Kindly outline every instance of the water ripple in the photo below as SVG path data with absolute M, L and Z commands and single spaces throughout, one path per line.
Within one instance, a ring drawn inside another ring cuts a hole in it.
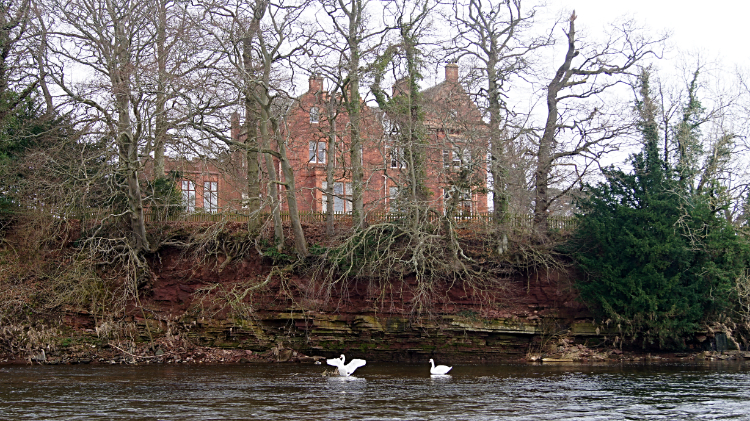
M 4 367 L 0 369 L 0 419 L 131 420 L 187 420 L 242 419 L 265 420 L 294 419 L 366 420 L 459 419 L 486 420 L 671 420 L 750 419 L 750 370 L 746 364 L 642 366 L 596 366 L 456 365 L 449 376 L 430 376 L 426 365 L 372 364 L 358 369 L 356 378 L 322 377 L 322 367 L 309 365 L 161 366 L 122 367 L 118 366 Z

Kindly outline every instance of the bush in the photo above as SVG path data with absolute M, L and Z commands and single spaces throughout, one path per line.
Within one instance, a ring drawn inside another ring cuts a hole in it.
M 653 120 L 643 113 L 641 127 L 645 142 L 644 150 L 632 158 L 633 172 L 627 173 L 611 168 L 605 171 L 607 181 L 594 187 L 588 187 L 589 196 L 579 202 L 579 213 L 572 251 L 585 277 L 576 283 L 581 298 L 600 320 L 614 323 L 625 340 L 646 344 L 657 343 L 661 347 L 680 347 L 684 338 L 696 332 L 706 324 L 719 320 L 722 313 L 728 313 L 737 301 L 735 285 L 750 261 L 750 249 L 746 240 L 723 215 L 728 202 L 717 188 L 697 190 L 678 167 L 675 171 L 659 156 L 658 139 Z

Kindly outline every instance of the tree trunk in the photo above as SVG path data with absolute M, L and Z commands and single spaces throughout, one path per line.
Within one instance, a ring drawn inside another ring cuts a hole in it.
M 274 164 L 273 158 L 270 154 L 265 154 L 266 169 L 269 177 L 269 194 L 271 197 L 271 209 L 274 228 L 274 242 L 277 249 L 279 252 L 283 248 L 284 240 L 283 223 L 281 219 L 278 186 L 278 181 L 276 175 L 276 168 Z M 269 146 L 266 138 L 264 136 L 264 147 L 268 148 Z
M 326 208 L 326 232 L 329 237 L 333 236 L 335 232 L 334 221 L 334 185 L 335 181 L 334 174 L 336 138 L 336 113 L 329 112 L 329 130 L 326 167 L 326 190 L 324 193 L 327 199 Z M 334 101 L 333 97 L 330 101 Z
M 242 62 L 245 115 L 245 144 L 247 148 L 246 156 L 247 170 L 247 189 L 248 201 L 247 205 L 249 214 L 248 229 L 249 233 L 256 233 L 260 227 L 260 211 L 261 207 L 258 152 L 259 148 L 258 135 L 258 125 L 261 112 L 259 101 L 260 92 L 263 88 L 258 86 L 255 64 L 253 58 L 253 40 L 260 29 L 260 22 L 266 12 L 268 3 L 264 1 L 258 1 L 254 6 L 252 19 L 242 40 Z
M 508 200 L 506 188 L 507 180 L 507 169 L 504 161 L 505 157 L 504 143 L 499 130 L 501 119 L 500 93 L 495 72 L 495 68 L 497 64 L 494 60 L 488 60 L 488 92 L 490 125 L 489 130 L 489 139 L 491 151 L 490 166 L 490 170 L 493 180 L 493 220 L 496 225 L 500 225 L 507 220 L 508 208 Z
M 281 219 L 277 179 L 276 176 L 276 168 L 274 164 L 273 159 L 270 155 L 265 154 L 265 161 L 269 178 L 269 193 L 271 197 L 271 207 L 274 226 L 274 240 L 277 250 L 281 251 L 284 245 L 284 240 L 283 223 Z M 261 119 L 258 125 L 260 131 L 261 143 L 264 147 L 268 147 L 270 143 L 270 137 L 268 129 L 269 122 L 267 113 L 261 112 Z
M 294 235 L 295 249 L 298 255 L 304 257 L 309 255 L 305 236 L 301 224 L 296 197 L 296 191 L 293 171 L 287 158 L 286 146 L 284 139 L 278 139 L 278 146 L 282 171 L 285 179 L 287 200 L 292 228 Z
M 251 233 L 256 233 L 259 228 L 259 214 L 261 205 L 260 194 L 259 175 L 258 152 L 259 148 L 258 139 L 258 124 L 257 111 L 254 106 L 254 101 L 248 96 L 245 100 L 245 131 L 246 160 L 247 166 L 246 170 L 247 182 L 247 207 L 249 215 L 248 230 Z
M 167 18 L 166 14 L 167 4 L 166 0 L 159 0 L 157 3 L 158 10 L 157 33 L 156 41 L 158 73 L 157 76 L 157 88 L 155 108 L 155 119 L 153 151 L 154 153 L 154 178 L 164 177 L 165 173 L 165 149 L 168 127 L 168 123 L 166 115 L 166 102 L 167 96 L 166 91 L 168 82 L 166 68 L 167 61 L 166 40 L 166 32 Z
M 130 116 L 130 105 L 131 81 L 130 74 L 132 62 L 131 63 L 130 41 L 126 34 L 121 22 L 115 22 L 115 45 L 114 56 L 117 60 L 110 69 L 110 75 L 118 117 L 116 138 L 119 152 L 120 166 L 124 172 L 125 181 L 127 185 L 126 192 L 131 229 L 134 237 L 134 248 L 139 252 L 149 251 L 150 247 L 146 234 L 144 214 L 138 174 L 140 163 L 138 157 L 138 143 L 133 133 Z
M 540 140 L 537 156 L 537 167 L 535 173 L 535 203 L 533 224 L 535 233 L 541 238 L 546 237 L 549 230 L 548 219 L 548 213 L 550 202 L 548 192 L 549 177 L 552 164 L 552 155 L 556 146 L 555 138 L 558 127 L 558 94 L 566 85 L 571 75 L 570 70 L 574 57 L 578 54 L 575 47 L 575 28 L 574 24 L 575 14 L 570 17 L 569 30 L 567 34 L 568 46 L 564 62 L 558 69 L 554 77 L 547 87 L 547 100 L 548 113 L 543 134 Z
M 360 129 L 361 115 L 359 84 L 360 80 L 359 74 L 360 58 L 359 34 L 362 17 L 362 11 L 363 5 L 361 0 L 354 0 L 349 15 L 349 26 L 348 43 L 350 51 L 348 75 L 350 84 L 348 96 L 348 109 L 350 124 L 350 162 L 352 169 L 352 198 L 354 226 L 361 229 L 364 225 L 364 205 L 363 200 L 364 188 L 363 184 L 364 172 L 362 166 L 362 142 Z

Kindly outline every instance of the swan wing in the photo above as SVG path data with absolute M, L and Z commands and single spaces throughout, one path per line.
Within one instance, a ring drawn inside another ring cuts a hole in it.
M 339 358 L 336 358 L 332 359 L 327 359 L 327 364 L 335 367 L 340 368 L 343 366 L 343 362 Z
M 431 374 L 435 374 L 439 375 L 446 374 L 453 368 L 444 365 L 440 365 L 431 369 Z
M 345 368 L 348 374 L 351 375 L 356 369 L 365 365 L 366 365 L 366 361 L 361 359 L 353 359 L 347 364 L 346 364 Z
M 353 359 L 345 366 L 352 371 L 356 369 L 365 365 L 366 365 L 366 361 L 361 359 Z

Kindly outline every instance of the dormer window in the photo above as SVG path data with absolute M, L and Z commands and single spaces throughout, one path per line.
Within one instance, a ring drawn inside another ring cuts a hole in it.
M 310 123 L 314 123 L 315 124 L 319 123 L 319 109 L 316 107 L 311 107 L 310 110 Z

